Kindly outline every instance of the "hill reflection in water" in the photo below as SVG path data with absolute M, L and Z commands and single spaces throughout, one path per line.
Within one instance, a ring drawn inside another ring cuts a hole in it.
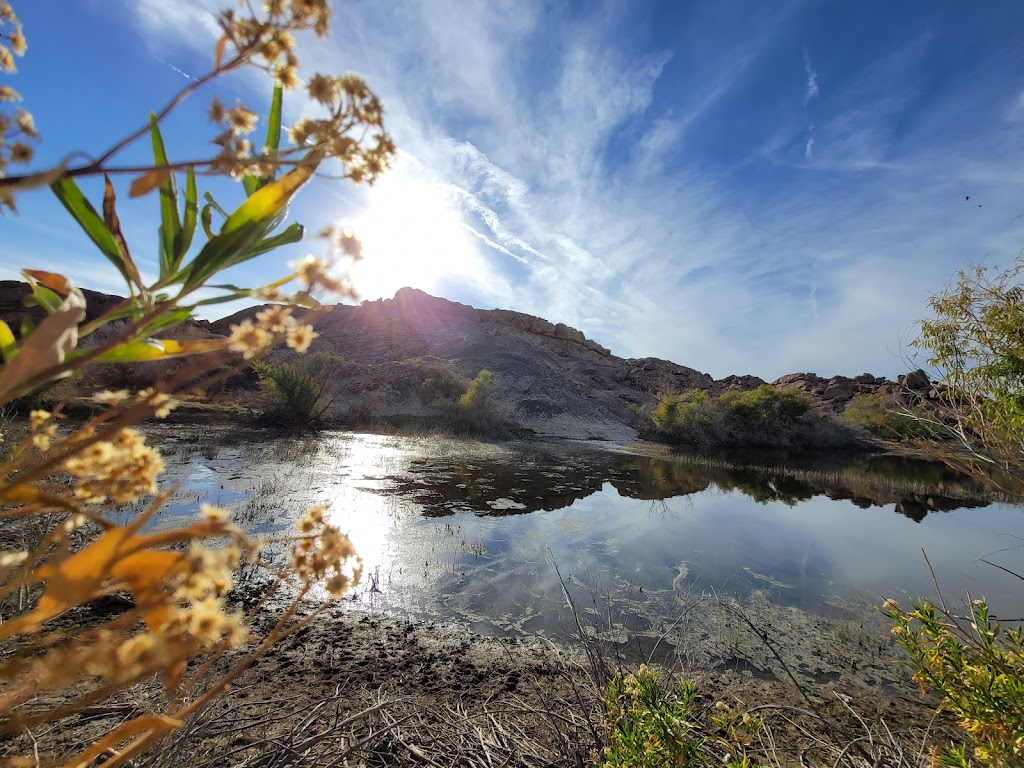
M 848 501 L 860 508 L 891 506 L 895 512 L 920 523 L 929 513 L 987 506 L 987 491 L 971 478 L 937 463 L 901 457 L 872 457 L 838 469 L 820 470 L 732 466 L 683 455 L 665 458 L 586 450 L 559 451 L 525 450 L 514 462 L 423 457 L 412 461 L 402 476 L 390 476 L 384 493 L 404 495 L 422 506 L 426 516 L 441 516 L 470 510 L 479 515 L 505 515 L 558 510 L 600 491 L 607 482 L 623 497 L 656 502 L 713 491 L 741 493 L 759 504 L 780 502 L 790 507 L 818 496 Z

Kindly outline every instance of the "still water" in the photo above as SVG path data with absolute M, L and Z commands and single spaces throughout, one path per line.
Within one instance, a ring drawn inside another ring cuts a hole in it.
M 827 635 L 837 662 L 848 653 L 843 643 L 884 655 L 877 613 L 871 609 L 887 597 L 934 596 L 925 551 L 949 604 L 984 595 L 1003 618 L 1024 617 L 1024 594 L 1020 579 L 995 566 L 1024 574 L 1024 508 L 977 497 L 980 489 L 942 467 L 914 461 L 864 460 L 849 466 L 817 470 L 733 469 L 659 452 L 657 456 L 574 442 L 487 443 L 434 437 L 415 438 L 337 432 L 300 440 L 215 436 L 169 432 L 161 437 L 177 494 L 158 525 L 194 514 L 201 500 L 225 505 L 242 525 L 261 533 L 287 532 L 309 504 L 329 502 L 332 521 L 349 532 L 365 562 L 364 583 L 348 597 L 348 603 L 415 617 L 458 622 L 494 634 L 542 634 L 556 639 L 579 630 L 570 601 L 581 623 L 621 644 L 679 646 L 670 635 L 685 628 L 691 651 L 701 638 L 717 646 L 702 659 L 732 658 L 720 648 L 731 622 L 706 610 L 708 605 L 733 604 L 799 643 L 805 634 Z M 807 652 L 821 658 L 821 641 Z
M 565 601 L 561 581 L 597 591 L 605 603 L 709 592 L 746 596 L 757 590 L 776 603 L 825 614 L 894 597 L 935 593 L 922 551 L 926 552 L 947 597 L 985 596 L 1005 614 L 1024 615 L 1021 581 L 981 559 L 1024 573 L 1024 508 L 971 498 L 978 490 L 944 468 L 919 462 L 866 461 L 836 470 L 731 469 L 678 457 L 641 455 L 573 442 L 486 443 L 449 439 L 327 433 L 311 440 L 231 440 L 218 447 L 200 446 L 193 436 L 167 437 L 170 469 L 167 481 L 179 488 L 165 518 L 192 514 L 202 500 L 231 507 L 240 523 L 260 532 L 285 531 L 308 504 L 329 502 L 333 521 L 350 532 L 364 560 L 367 580 L 353 599 L 397 611 L 488 623 L 496 629 L 544 631 Z

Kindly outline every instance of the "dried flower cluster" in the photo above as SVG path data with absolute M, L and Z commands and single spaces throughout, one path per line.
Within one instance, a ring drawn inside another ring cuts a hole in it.
M 268 0 L 264 5 L 265 15 L 243 15 L 229 9 L 222 12 L 218 20 L 224 36 L 223 42 L 231 44 L 237 52 L 256 56 L 261 64 L 274 72 L 286 86 L 294 82 L 298 63 L 292 32 L 312 29 L 318 37 L 325 37 L 329 30 L 331 12 L 327 0 Z
M 300 353 L 306 352 L 312 342 L 319 334 L 314 331 L 311 325 L 298 322 L 292 315 L 289 307 L 277 305 L 267 308 L 257 313 L 254 322 L 248 319 L 231 326 L 228 347 L 231 351 L 240 354 L 246 361 L 255 358 L 270 348 L 276 338 L 283 337 L 289 347 Z
M 29 434 L 32 444 L 39 450 L 44 452 L 48 450 L 57 432 L 57 424 L 55 419 L 49 411 L 37 409 L 30 412 L 29 427 Z
M 75 554 L 65 548 L 32 574 L 45 583 L 45 592 L 34 610 L 5 623 L 1 637 L 35 632 L 46 638 L 44 654 L 14 655 L 0 664 L 0 680 L 20 680 L 22 684 L 0 688 L 0 711 L 8 711 L 40 692 L 67 688 L 88 679 L 100 691 L 121 687 L 161 672 L 169 688 L 178 684 L 190 658 L 213 649 L 239 646 L 248 637 L 240 616 L 226 609 L 223 599 L 243 551 L 252 546 L 234 526 L 207 518 L 206 522 L 169 534 L 139 535 L 139 524 L 108 528 L 94 542 Z M 134 597 L 134 608 L 96 628 L 68 636 L 43 629 L 45 621 L 102 594 L 128 589 Z M 0 732 L 41 719 L 41 714 L 16 714 L 0 720 Z M 164 544 L 190 542 L 187 554 L 163 549 Z M 202 543 L 212 538 L 225 538 L 229 545 L 216 550 Z M 18 563 L 33 559 L 27 552 L 17 558 L 5 556 L 5 560 Z
M 76 477 L 75 496 L 85 503 L 101 503 L 109 499 L 118 504 L 130 503 L 148 494 L 155 494 L 157 490 L 157 478 L 164 468 L 163 459 L 157 450 L 145 444 L 145 437 L 135 429 L 123 428 L 118 431 L 111 440 L 100 440 L 92 443 L 65 462 L 65 468 Z
M 350 539 L 337 528 L 324 522 L 324 507 L 311 507 L 299 521 L 299 530 L 303 535 L 295 544 L 292 550 L 292 562 L 295 573 L 303 584 L 310 585 L 323 581 L 327 592 L 334 597 L 340 597 L 361 576 L 362 564 Z
M 14 104 L 21 101 L 21 95 L 13 88 L 4 84 L 0 89 L 0 178 L 5 177 L 8 166 L 15 164 L 27 165 L 33 158 L 34 150 L 31 143 L 38 140 L 39 136 L 31 113 L 21 108 L 13 108 Z M 21 23 L 8 2 L 0 2 L 0 72 L 11 73 L 16 71 L 15 58 L 25 55 L 27 45 Z M 0 189 L 0 212 L 5 207 L 15 210 L 13 196 Z
M 352 74 L 330 77 L 318 74 L 309 80 L 308 89 L 310 97 L 324 107 L 328 114 L 322 118 L 302 117 L 288 129 L 288 140 L 296 146 L 320 149 L 328 157 L 340 160 L 344 167 L 344 175 L 355 183 L 372 183 L 388 167 L 395 152 L 394 142 L 383 130 L 383 111 L 379 100 L 362 78 Z M 366 143 L 351 137 L 357 128 L 370 129 L 372 133 Z
M 379 100 L 362 78 L 353 74 L 333 76 L 316 73 L 307 83 L 308 95 L 327 112 L 326 116 L 314 118 L 304 116 L 288 129 L 288 139 L 295 146 L 289 151 L 266 150 L 254 156 L 247 136 L 256 126 L 257 116 L 240 101 L 228 110 L 216 97 L 211 102 L 209 118 L 223 130 L 212 142 L 219 149 L 210 170 L 237 178 L 245 174 L 267 176 L 281 161 L 302 162 L 305 152 L 317 163 L 324 158 L 335 158 L 343 164 L 343 176 L 357 183 L 372 183 L 388 166 L 395 152 L 394 143 L 383 128 L 383 110 Z M 226 45 L 233 47 L 237 63 L 254 63 L 269 70 L 286 91 L 300 84 L 299 67 L 294 32 L 312 29 L 321 38 L 328 32 L 331 13 L 327 0 L 267 0 L 263 14 L 251 13 L 247 15 L 231 10 L 224 11 L 218 18 L 223 35 L 217 49 L 216 64 L 228 68 L 231 64 L 221 64 Z

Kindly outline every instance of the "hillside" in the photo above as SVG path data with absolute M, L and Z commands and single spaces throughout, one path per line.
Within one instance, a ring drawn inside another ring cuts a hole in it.
M 698 370 L 657 358 L 623 359 L 572 327 L 510 310 L 481 310 L 405 287 L 391 299 L 336 306 L 316 322 L 320 335 L 312 349 L 334 352 L 348 361 L 339 382 L 338 409 L 385 418 L 405 416 L 414 419 L 429 416 L 431 405 L 423 395 L 424 370 L 442 367 L 469 378 L 485 368 L 495 374 L 499 388 L 501 415 L 537 435 L 622 441 L 636 436 L 631 408 L 649 406 L 661 394 L 697 389 L 717 393 L 731 389 L 749 390 L 766 383 L 756 376 L 736 375 L 717 380 Z M 824 378 L 811 373 L 793 373 L 775 380 L 773 386 L 805 393 L 821 411 L 840 413 L 856 394 L 912 388 L 926 395 L 931 386 L 924 374 L 914 373 L 895 382 L 869 375 Z M 0 317 L 16 329 L 26 317 L 38 322 L 42 310 L 24 305 L 28 286 L 17 281 L 0 281 Z M 192 321 L 177 331 L 188 336 L 226 335 L 231 325 L 257 313 L 258 306 L 212 322 Z M 90 319 L 120 303 L 120 297 L 86 290 Z M 275 351 L 271 357 L 288 353 Z
M 755 376 L 743 375 L 717 380 L 698 370 L 657 358 L 623 359 L 571 327 L 509 310 L 481 310 L 405 287 L 391 299 L 363 303 L 357 306 L 338 305 L 316 324 L 320 335 L 313 348 L 333 351 L 349 361 L 340 399 L 353 408 L 384 416 L 422 413 L 425 408 L 421 387 L 424 366 L 443 366 L 470 378 L 484 368 L 497 376 L 505 415 L 538 435 L 617 440 L 635 437 L 630 406 L 648 406 L 659 395 L 698 388 L 717 393 L 729 389 L 752 389 L 766 382 Z M 803 392 L 823 411 L 840 412 L 854 395 L 903 385 L 866 374 L 853 379 L 845 377 L 822 378 L 808 372 L 783 376 L 774 385 Z M 226 333 L 230 325 L 256 313 L 254 307 L 210 324 L 214 333 Z

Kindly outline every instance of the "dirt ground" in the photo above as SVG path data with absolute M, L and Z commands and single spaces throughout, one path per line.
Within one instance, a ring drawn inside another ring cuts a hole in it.
M 617 663 L 635 667 L 636 662 L 592 643 L 558 646 L 544 640 L 484 637 L 462 627 L 359 612 L 335 605 L 257 660 L 226 693 L 154 751 L 131 763 L 136 766 L 329 766 L 333 765 L 504 766 L 577 766 L 592 765 L 603 743 L 600 696 L 594 681 L 595 658 L 603 658 L 602 674 L 613 672 Z M 726 705 L 736 711 L 753 711 L 766 718 L 766 726 L 748 748 L 773 765 L 799 764 L 800 759 L 831 765 L 844 746 L 870 735 L 873 750 L 892 742 L 891 750 L 919 748 L 933 714 L 926 702 L 900 693 L 814 686 L 802 693 L 788 681 L 758 672 L 754 666 L 736 663 L 687 673 L 701 683 L 708 720 Z M 39 765 L 52 765 L 113 727 L 144 711 L 158 711 L 164 695 L 156 681 L 62 721 L 51 730 L 0 742 L 0 756 L 38 752 Z M 266 628 L 274 617 L 272 610 L 255 623 Z

